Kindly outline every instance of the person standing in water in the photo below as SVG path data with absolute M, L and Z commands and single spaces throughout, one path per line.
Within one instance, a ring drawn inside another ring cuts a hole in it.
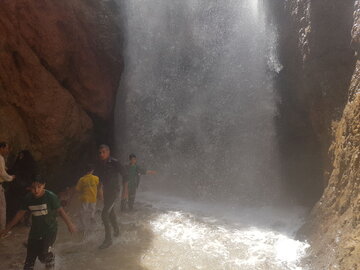
M 0 230 L 1 230 L 5 229 L 6 223 L 6 202 L 4 190 L 2 184 L 5 182 L 10 182 L 14 180 L 16 176 L 12 175 L 9 175 L 6 171 L 5 161 L 5 157 L 9 154 L 9 145 L 5 142 L 0 142 Z
M 114 208 L 116 200 L 119 196 L 120 190 L 119 173 L 124 179 L 126 172 L 124 168 L 116 159 L 110 156 L 110 150 L 109 146 L 103 144 L 99 146 L 99 162 L 95 168 L 94 175 L 98 176 L 100 180 L 101 186 L 101 192 L 103 196 L 104 205 L 102 213 L 102 219 L 105 229 L 105 238 L 103 243 L 99 247 L 99 249 L 103 249 L 107 248 L 112 245 L 112 241 L 111 228 L 112 226 L 114 233 L 114 237 L 118 237 L 120 233 L 116 215 Z
M 126 206 L 128 206 L 129 210 L 133 210 L 136 195 L 136 191 L 139 186 L 140 182 L 140 176 L 143 175 L 153 175 L 157 173 L 156 171 L 152 170 L 147 170 L 137 164 L 137 158 L 135 154 L 130 154 L 129 157 L 129 164 L 125 166 L 126 172 L 127 170 L 126 178 L 124 178 L 123 185 L 122 195 L 121 200 L 121 210 L 124 211 L 126 210 Z
M 76 228 L 71 221 L 61 206 L 58 197 L 53 193 L 45 189 L 45 181 L 38 176 L 32 180 L 31 189 L 31 193 L 27 194 L 25 199 L 21 208 L 9 224 L 4 231 L 0 232 L 0 235 L 5 235 L 17 224 L 21 221 L 27 211 L 31 212 L 33 220 L 28 239 L 26 261 L 25 259 L 24 270 L 33 270 L 37 258 L 46 265 L 46 269 L 54 269 L 55 260 L 55 256 L 52 250 L 53 245 L 56 239 L 57 233 L 57 222 L 56 217 L 59 214 L 66 224 L 70 233 L 76 232 Z
M 90 231 L 90 226 L 94 223 L 95 219 L 96 205 L 98 196 L 99 182 L 99 178 L 93 174 L 94 170 L 94 165 L 88 164 L 86 170 L 86 174 L 80 178 L 76 186 L 76 191 L 80 193 L 81 207 L 80 214 L 79 212 L 80 217 L 81 229 L 86 237 Z

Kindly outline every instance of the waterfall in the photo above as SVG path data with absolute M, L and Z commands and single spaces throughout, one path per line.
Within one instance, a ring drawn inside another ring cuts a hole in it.
M 122 14 L 120 23 L 125 35 L 125 70 L 123 74 L 115 113 L 117 146 L 120 160 L 125 163 L 128 154 L 136 153 L 140 163 L 144 162 L 148 168 L 158 170 L 158 175 L 143 177 L 137 195 L 134 211 L 119 213 L 121 235 L 114 240 L 113 246 L 104 251 L 93 250 L 103 238 L 103 228 L 99 217 L 94 231 L 88 239 L 75 245 L 66 242 L 58 246 L 61 269 L 102 269 L 117 270 L 124 269 L 175 270 L 204 269 L 211 270 L 228 269 L 251 270 L 302 270 L 301 260 L 305 255 L 309 244 L 294 239 L 294 234 L 301 224 L 305 212 L 303 208 L 290 204 L 283 190 L 279 175 L 280 169 L 276 130 L 274 122 L 277 112 L 273 76 L 282 68 L 276 57 L 276 31 L 268 21 L 262 0 L 118 0 Z
M 117 130 L 124 130 L 121 136 L 117 136 L 120 152 L 125 156 L 133 151 L 150 167 L 159 170 L 157 189 L 187 196 L 215 200 L 227 200 L 253 203 L 267 203 L 281 196 L 281 184 L 279 180 L 278 150 L 274 125 L 274 118 L 276 114 L 276 103 L 273 85 L 273 74 L 281 68 L 276 56 L 276 33 L 272 25 L 267 22 L 266 14 L 262 0 L 229 0 L 225 1 L 207 0 L 156 0 L 152 1 L 132 0 L 123 2 L 122 7 L 126 16 L 125 31 L 126 35 L 125 68 L 121 88 L 125 93 L 121 94 L 123 108 L 119 108 L 117 114 Z

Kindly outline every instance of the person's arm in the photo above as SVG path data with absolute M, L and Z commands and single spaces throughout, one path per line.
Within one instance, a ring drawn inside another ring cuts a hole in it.
M 6 227 L 6 229 L 0 232 L 0 236 L 5 235 L 17 224 L 21 221 L 24 216 L 26 212 L 26 210 L 19 210 L 15 216 L 11 221 Z
M 9 182 L 15 179 L 15 176 L 11 175 L 8 174 L 5 169 L 5 161 L 3 157 L 1 155 L 0 157 L 0 183 L 5 182 Z
M 76 227 L 71 221 L 69 217 L 66 213 L 62 207 L 61 207 L 57 210 L 58 212 L 58 213 L 63 220 L 67 226 L 70 233 L 75 233 L 77 231 Z
M 146 168 L 140 167 L 139 166 L 139 170 L 140 174 L 145 175 L 154 175 L 158 173 L 154 170 L 147 170 Z

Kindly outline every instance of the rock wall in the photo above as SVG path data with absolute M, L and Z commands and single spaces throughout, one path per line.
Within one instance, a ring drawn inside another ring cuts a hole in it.
M 348 89 L 355 63 L 354 53 L 350 46 L 351 37 L 350 33 L 353 22 L 353 0 L 322 0 L 318 1 L 302 0 L 275 0 L 269 1 L 279 32 L 279 56 L 284 67 L 277 79 L 277 86 L 279 97 L 279 115 L 277 122 L 280 144 L 282 149 L 285 181 L 299 190 L 300 200 L 312 203 L 319 199 L 326 184 L 331 171 L 331 162 L 327 153 L 332 140 L 331 129 L 331 122 L 340 117 L 346 102 Z
M 115 96 L 122 71 L 122 46 L 121 33 L 113 19 L 112 11 L 105 2 L 93 0 L 64 0 L 60 1 L 42 0 L 2 0 L 0 6 L 0 140 L 8 141 L 15 152 L 21 149 L 30 149 L 47 173 L 51 171 L 62 171 L 60 178 L 65 181 L 64 169 L 67 170 L 86 154 L 88 148 L 94 144 L 96 140 L 107 140 L 105 131 L 111 128 Z
M 279 50 L 284 69 L 278 78 L 279 96 L 283 102 L 279 104 L 281 124 L 289 123 L 290 130 L 284 136 L 291 142 L 291 136 L 299 133 L 305 126 L 305 133 L 300 133 L 302 137 L 313 145 L 313 149 L 304 149 L 302 153 L 318 152 L 320 161 L 314 161 L 318 169 L 314 166 L 313 176 L 310 180 L 316 185 L 318 180 L 323 181 L 324 189 L 322 197 L 315 206 L 306 225 L 302 228 L 300 235 L 305 234 L 312 244 L 310 259 L 313 269 L 340 269 L 347 270 L 360 269 L 360 195 L 359 191 L 360 173 L 360 62 L 357 58 L 360 52 L 360 1 L 344 0 L 286 0 L 273 2 L 271 6 L 278 24 L 280 40 Z M 296 169 L 302 171 L 302 164 Z M 319 169 L 323 177 L 319 177 Z M 309 189 L 313 188 L 309 182 Z M 294 119 L 296 124 L 291 123 Z
M 333 169 L 327 186 L 322 197 L 313 210 L 308 222 L 302 230 L 302 233 L 309 236 L 313 244 L 311 258 L 317 270 L 321 267 L 328 267 L 324 269 L 352 269 L 356 270 L 360 268 L 360 157 L 360 61 L 358 61 L 352 80 L 348 102 L 345 108 L 341 120 L 333 124 L 334 132 L 334 140 L 330 149 L 330 153 L 333 163 Z

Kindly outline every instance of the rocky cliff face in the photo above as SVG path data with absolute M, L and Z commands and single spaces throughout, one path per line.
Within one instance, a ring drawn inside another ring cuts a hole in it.
M 48 170 L 62 169 L 81 157 L 88 146 L 95 142 L 96 138 L 106 139 L 100 130 L 109 129 L 112 118 L 115 96 L 122 70 L 121 45 L 121 35 L 116 23 L 111 19 L 112 12 L 102 1 L 80 0 L 66 0 L 58 1 L 42 0 L 38 1 L 24 0 L 5 0 L 0 2 L 0 124 L 1 128 L 0 139 L 10 142 L 15 151 L 21 149 L 29 149 L 43 165 L 53 164 Z
M 316 0 L 286 0 L 273 3 L 273 10 L 277 16 L 280 33 L 280 55 L 285 68 L 278 78 L 280 98 L 284 101 L 280 104 L 280 124 L 290 123 L 289 127 L 294 133 L 288 132 L 283 136 L 289 140 L 306 126 L 307 133 L 300 133 L 300 138 L 315 146 L 307 152 L 317 151 L 320 162 L 310 159 L 315 164 L 313 174 L 307 186 L 311 190 L 311 181 L 316 185 L 322 178 L 325 189 L 321 198 L 314 208 L 308 222 L 303 228 L 301 232 L 309 237 L 312 244 L 311 259 L 313 263 L 313 269 L 360 269 L 360 187 L 360 75 L 360 63 L 356 56 L 360 54 L 360 6 L 359 1 Z M 293 171 L 302 169 L 302 165 Z M 299 151 L 306 152 L 306 148 Z M 296 120 L 294 125 L 291 120 Z
M 333 169 L 327 186 L 322 197 L 315 207 L 310 217 L 308 222 L 303 229 L 303 233 L 309 235 L 313 243 L 313 249 L 312 254 L 316 267 L 324 266 L 329 267 L 326 269 L 360 269 L 360 265 L 359 261 L 360 255 L 360 91 L 360 61 L 358 61 L 352 80 L 350 88 L 349 100 L 339 121 L 334 123 L 334 140 L 329 151 L 333 162 Z
M 270 1 L 279 31 L 279 52 L 281 61 L 284 67 L 277 80 L 280 101 L 279 106 L 279 116 L 277 121 L 280 144 L 284 158 L 285 180 L 297 187 L 304 201 L 309 201 L 313 203 L 318 200 L 331 172 L 331 162 L 328 155 L 328 150 L 332 140 L 331 129 L 331 122 L 340 117 L 347 99 L 347 92 L 355 64 L 354 51 L 350 48 L 351 37 L 350 33 L 353 22 L 353 1 L 322 0 L 318 1 L 302 0 L 298 1 L 288 0 Z

